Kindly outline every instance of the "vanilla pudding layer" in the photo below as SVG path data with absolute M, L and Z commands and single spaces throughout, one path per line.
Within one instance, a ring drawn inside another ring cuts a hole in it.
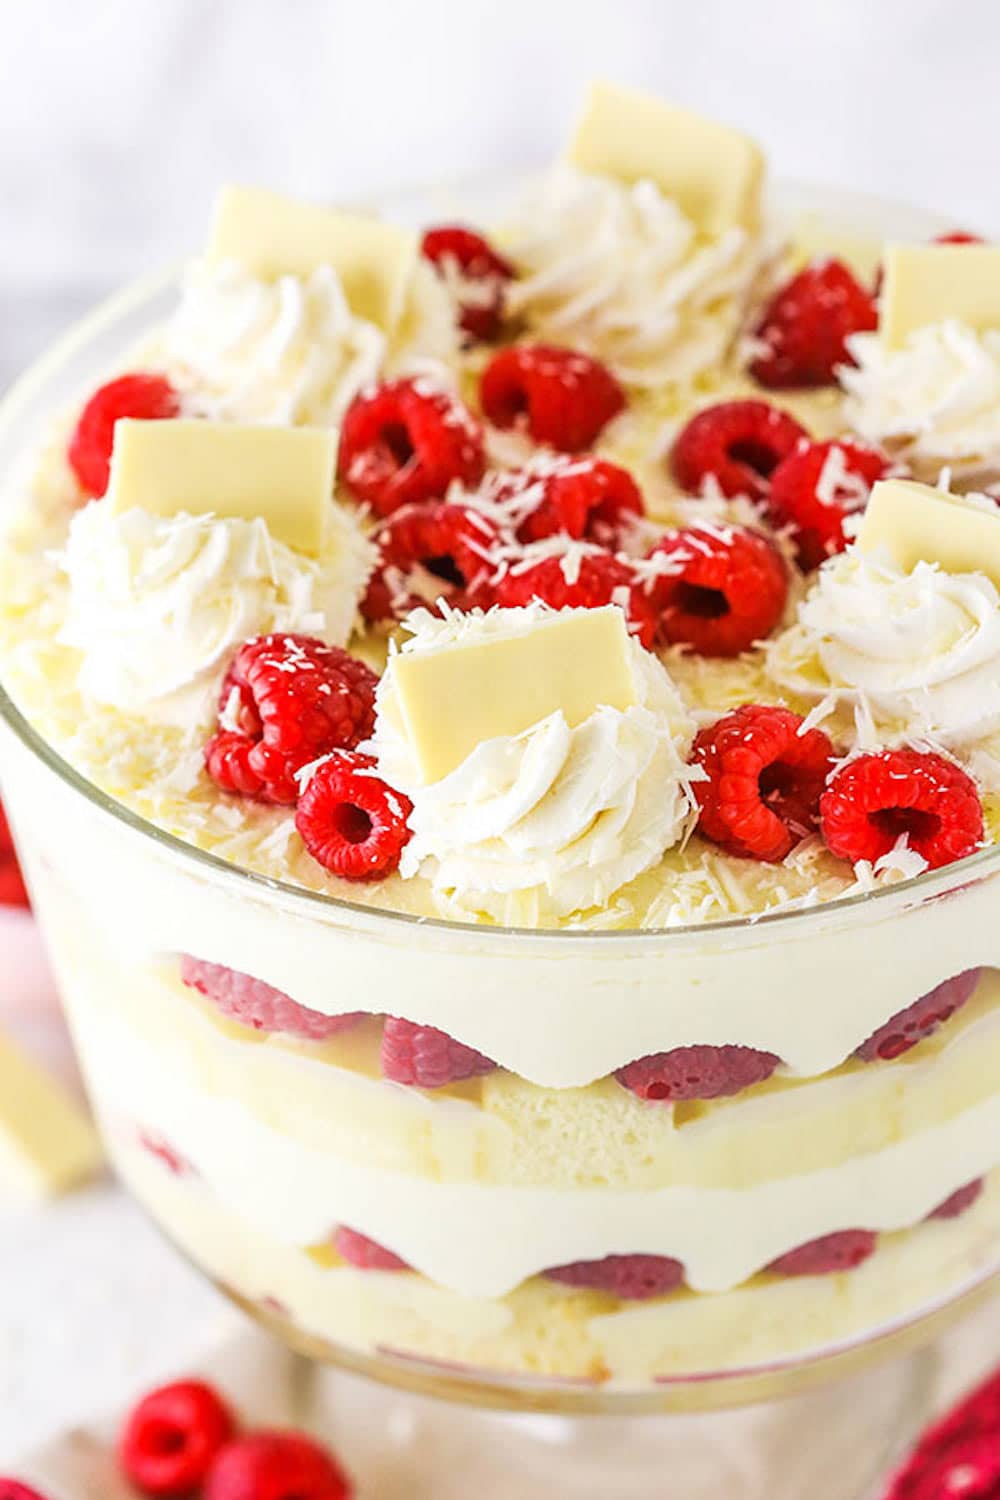
M 680 1290 L 654 1302 L 627 1304 L 609 1296 L 533 1279 L 501 1298 L 461 1295 L 408 1272 L 359 1271 L 343 1264 L 331 1249 L 307 1253 L 279 1242 L 239 1216 L 196 1177 L 176 1177 L 109 1122 L 108 1139 L 117 1168 L 134 1193 L 181 1248 L 212 1277 L 300 1337 L 359 1352 L 403 1355 L 463 1367 L 468 1374 L 495 1372 L 613 1383 L 627 1387 L 695 1374 L 750 1369 L 847 1344 L 876 1328 L 886 1329 L 955 1297 L 990 1273 L 1000 1226 L 1000 1174 L 994 1172 L 978 1202 L 957 1220 L 929 1222 L 912 1231 L 883 1237 L 875 1254 L 857 1270 L 835 1275 L 781 1279 L 763 1274 L 730 1293 L 708 1294 Z

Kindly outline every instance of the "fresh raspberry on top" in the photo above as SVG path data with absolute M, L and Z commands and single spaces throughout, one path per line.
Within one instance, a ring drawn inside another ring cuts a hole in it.
M 177 417 L 180 410 L 180 397 L 169 381 L 159 374 L 130 373 L 117 378 L 99 388 L 89 399 L 81 412 L 67 449 L 68 461 L 83 489 L 91 496 L 102 496 L 107 488 L 116 422 L 122 418 L 151 420 Z
M 515 274 L 514 267 L 478 233 L 462 226 L 448 225 L 431 228 L 423 236 L 421 248 L 423 256 L 434 264 L 445 283 L 454 291 L 460 312 L 459 325 L 473 340 L 488 341 L 496 337 L 500 331 L 503 319 L 505 287 Z
M 854 363 L 846 344 L 850 335 L 878 327 L 878 313 L 875 298 L 840 260 L 830 259 L 806 267 L 780 289 L 768 304 L 753 336 L 762 349 L 749 366 L 756 380 L 770 388 L 813 387 L 834 383 L 837 365 Z
M 225 678 L 220 697 L 220 728 L 205 748 L 207 771 L 224 790 L 272 803 L 293 805 L 298 799 L 297 771 L 333 749 L 351 748 L 369 735 L 374 727 L 374 700 L 377 678 L 364 663 L 337 647 L 304 635 L 274 634 L 251 640 L 238 649 Z
M 778 465 L 804 441 L 809 441 L 805 429 L 788 413 L 760 400 L 735 400 L 707 406 L 690 419 L 675 440 L 670 455 L 670 466 L 677 483 L 690 494 L 701 494 L 711 482 L 727 497 L 745 496 L 753 500 L 763 499 L 768 493 L 770 477 Z
M 774 545 L 760 533 L 744 527 L 706 524 L 665 534 L 651 551 L 648 562 L 654 565 L 648 591 L 657 619 L 657 638 L 664 643 L 686 646 L 706 657 L 734 657 L 766 637 L 780 621 L 787 601 L 788 581 L 785 563 Z
M 485 493 L 509 513 L 519 540 L 528 544 L 558 534 L 589 541 L 613 551 L 622 546 L 635 522 L 646 511 L 641 491 L 629 472 L 617 464 L 590 456 L 545 455 L 523 469 L 496 474 Z
M 295 825 L 309 853 L 330 872 L 349 881 L 366 881 L 384 879 L 398 867 L 401 852 L 412 836 L 407 821 L 412 810 L 410 799 L 376 776 L 372 758 L 355 752 L 336 752 L 318 766 L 302 793 L 296 812 Z
M 599 1260 L 576 1262 L 548 1269 L 545 1273 L 546 1278 L 573 1287 L 601 1291 L 625 1300 L 645 1301 L 666 1295 L 682 1283 L 684 1276 L 684 1264 L 670 1257 L 647 1254 L 611 1255 Z
M 128 1480 L 147 1496 L 188 1497 L 204 1483 L 214 1459 L 233 1434 L 236 1426 L 228 1406 L 213 1388 L 200 1380 L 186 1380 L 163 1386 L 147 1395 L 130 1413 L 120 1436 L 118 1450 L 120 1467 Z
M 821 794 L 835 757 L 834 745 L 820 729 L 802 732 L 803 720 L 796 714 L 782 707 L 748 704 L 731 711 L 696 735 L 691 760 L 705 771 L 708 779 L 691 783 L 700 808 L 698 832 L 734 855 L 770 862 L 781 861 L 799 841 L 816 827 Z
M 386 1247 L 348 1227 L 340 1226 L 335 1232 L 333 1238 L 334 1247 L 344 1260 L 356 1268 L 366 1270 L 397 1271 L 410 1269 L 408 1263 Z
M 29 900 L 17 856 L 9 826 L 2 804 L 0 804 L 0 905 L 29 906 Z
M 421 1025 L 399 1018 L 387 1017 L 384 1024 L 381 1052 L 381 1065 L 384 1076 L 397 1083 L 424 1088 L 436 1088 L 494 1071 L 496 1065 L 482 1054 L 435 1028 Z
M 583 543 L 572 543 L 563 554 L 551 554 L 534 561 L 532 550 L 528 550 L 523 561 L 515 562 L 495 584 L 496 601 L 506 607 L 523 607 L 537 600 L 557 610 L 569 608 L 595 608 L 615 603 L 625 612 L 630 630 L 649 649 L 655 639 L 657 615 L 650 593 L 627 562 L 602 549 Z
M 425 378 L 392 380 L 360 393 L 347 410 L 341 428 L 337 473 L 356 500 L 369 504 L 378 515 L 386 516 L 404 505 L 444 497 L 453 482 L 474 488 L 485 472 L 484 436 L 479 423 L 454 395 L 431 385 Z
M 490 555 L 500 539 L 496 526 L 479 509 L 445 501 L 432 501 L 401 507 L 381 525 L 372 538 L 380 557 L 361 604 L 363 617 L 374 622 L 402 619 L 410 610 L 443 597 L 452 608 L 488 607 L 492 597 L 488 581 L 495 563 Z
M 691 1045 L 641 1057 L 616 1071 L 616 1077 L 621 1084 L 643 1100 L 673 1102 L 710 1099 L 732 1096 L 770 1077 L 781 1060 L 775 1054 L 742 1046 Z
M 489 421 L 499 428 L 523 428 L 538 442 L 567 453 L 591 447 L 607 424 L 626 407 L 625 394 L 615 377 L 604 365 L 589 356 L 568 348 L 539 344 L 523 344 L 507 348 L 494 355 L 481 377 L 480 396 L 483 410 Z
M 893 1016 L 873 1033 L 856 1051 L 855 1055 L 864 1061 L 891 1060 L 902 1055 L 934 1032 L 969 1000 L 977 987 L 981 972 L 979 968 L 972 968 L 948 979 Z
M 258 1431 L 228 1443 L 213 1464 L 203 1492 L 204 1500 L 352 1500 L 355 1490 L 347 1474 L 325 1449 L 304 1434 L 290 1431 Z
M 769 517 L 776 527 L 791 526 L 799 565 L 805 570 L 815 569 L 828 557 L 845 549 L 849 542 L 844 531 L 845 517 L 866 507 L 872 486 L 892 470 L 892 460 L 882 450 L 848 438 L 821 443 L 804 443 L 783 460 L 772 475 L 768 506 Z
M 221 1013 L 247 1027 L 269 1033 L 280 1033 L 308 1040 L 323 1040 L 352 1026 L 364 1016 L 361 1012 L 327 1015 L 303 1006 L 263 981 L 225 966 L 204 961 L 185 954 L 180 959 L 181 980 L 213 1002 Z
M 935 1208 L 927 1217 L 932 1220 L 949 1220 L 959 1217 L 969 1209 L 981 1196 L 984 1186 L 983 1178 L 977 1178 L 958 1189 Z
M 854 1269 L 870 1257 L 877 1245 L 877 1235 L 871 1231 L 857 1229 L 835 1232 L 806 1243 L 777 1258 L 766 1267 L 769 1272 L 786 1276 L 830 1274 Z
M 962 768 L 939 754 L 905 748 L 861 755 L 839 768 L 824 793 L 820 805 L 821 834 L 832 853 L 853 863 L 862 860 L 874 862 L 890 852 L 900 837 L 906 835 L 909 847 L 922 856 L 933 870 L 969 855 L 983 842 L 983 813 L 977 785 Z

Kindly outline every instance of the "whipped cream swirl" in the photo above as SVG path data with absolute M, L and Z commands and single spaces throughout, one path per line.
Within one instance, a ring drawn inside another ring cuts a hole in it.
M 870 440 L 885 443 L 910 460 L 961 465 L 975 470 L 1000 463 L 1000 331 L 976 332 L 960 322 L 951 320 L 916 330 L 901 350 L 886 350 L 877 332 L 857 334 L 848 343 L 857 367 L 841 366 L 839 380 L 846 394 L 845 417 L 850 427 Z
M 853 706 L 860 734 L 866 721 L 908 739 L 928 738 L 947 746 L 963 746 L 982 739 L 1000 727 L 1000 596 L 990 580 L 979 574 L 952 575 L 922 561 L 908 574 L 889 560 L 850 549 L 822 566 L 811 591 L 799 606 L 797 622 L 768 646 L 768 669 L 776 681 L 804 697 Z
M 372 550 L 351 514 L 331 502 L 319 558 L 306 557 L 273 538 L 265 522 L 203 515 L 156 516 L 137 508 L 116 514 L 102 501 L 94 500 L 74 517 L 60 564 L 69 581 L 68 607 L 60 639 L 83 654 L 77 683 L 83 695 L 125 711 L 158 709 L 167 719 L 192 717 L 187 689 L 207 695 L 214 691 L 217 673 L 237 645 L 258 634 L 286 630 L 310 633 L 336 644 L 346 644 L 372 563 Z
M 694 729 L 670 677 L 657 659 L 632 640 L 630 645 L 638 702 L 623 711 L 602 706 L 574 729 L 558 711 L 518 735 L 502 736 L 480 743 L 455 770 L 435 783 L 422 784 L 401 726 L 391 659 L 379 687 L 373 748 L 382 775 L 411 798 L 413 838 L 403 853 L 401 875 L 428 877 L 439 900 L 450 912 L 514 923 L 552 921 L 606 903 L 621 886 L 655 864 L 683 834 L 691 812 L 690 771 L 685 762 Z M 420 609 L 407 618 L 405 652 L 426 652 L 457 641 L 476 642 L 528 631 L 551 612 L 541 605 L 438 618 Z
M 741 330 L 752 290 L 765 262 L 760 243 L 738 225 L 707 241 L 678 207 L 649 180 L 628 185 L 561 165 L 544 178 L 523 204 L 511 237 L 510 254 L 521 275 L 508 287 L 508 310 L 525 318 L 545 336 L 605 360 L 622 380 L 641 387 L 688 382 L 723 358 Z

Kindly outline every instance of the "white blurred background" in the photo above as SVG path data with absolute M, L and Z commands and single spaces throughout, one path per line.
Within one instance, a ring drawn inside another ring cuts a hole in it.
M 941 208 L 959 227 L 1000 228 L 1000 3 L 996 0 L 0 0 L 0 384 L 5 382 L 65 324 L 110 287 L 199 244 L 216 185 L 232 177 L 318 196 L 353 195 L 471 169 L 537 160 L 557 149 L 587 79 L 597 73 L 647 87 L 751 130 L 766 145 L 776 172 L 869 188 Z

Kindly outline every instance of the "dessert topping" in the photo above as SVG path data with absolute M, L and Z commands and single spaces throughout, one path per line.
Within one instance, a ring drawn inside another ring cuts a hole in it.
M 557 535 L 516 550 L 510 559 L 502 560 L 494 591 L 499 604 L 509 608 L 541 603 L 556 611 L 571 609 L 593 610 L 614 604 L 625 616 L 629 630 L 645 648 L 652 648 L 657 626 L 657 608 L 646 580 L 640 576 L 632 562 L 593 545 Z
M 828 557 L 845 549 L 850 541 L 843 526 L 846 517 L 864 509 L 873 485 L 892 471 L 892 460 L 880 448 L 869 446 L 848 438 L 820 443 L 803 442 L 779 464 L 772 475 L 767 504 L 770 521 L 778 528 L 790 528 L 799 566 L 808 571 L 816 568 Z
M 971 854 L 982 842 L 984 830 L 982 805 L 975 781 L 960 767 L 940 754 L 902 748 L 857 756 L 836 770 L 820 801 L 821 834 L 832 853 L 851 862 L 866 861 L 873 863 L 890 852 L 904 835 L 908 846 L 934 870 Z
M 646 511 L 639 486 L 627 470 L 609 461 L 585 455 L 573 456 L 544 454 L 520 470 L 501 471 L 487 477 L 480 493 L 488 506 L 497 505 L 520 541 L 529 544 L 557 534 L 594 543 L 614 551 L 627 541 L 636 521 Z
M 766 498 L 772 473 L 808 436 L 803 427 L 788 413 L 759 400 L 737 400 L 704 407 L 686 424 L 674 442 L 670 458 L 672 472 L 679 485 L 691 494 L 701 494 L 714 487 L 726 497 L 745 496 L 754 501 Z
M 180 410 L 180 395 L 165 377 L 158 374 L 132 373 L 121 376 L 102 386 L 89 398 L 79 417 L 67 449 L 68 461 L 82 488 L 91 496 L 102 496 L 107 490 L 116 424 L 122 418 L 157 420 L 175 418 Z
M 372 757 L 354 752 L 335 752 L 316 766 L 305 785 L 296 810 L 295 825 L 312 857 L 335 875 L 351 881 L 382 880 L 398 867 L 402 852 L 412 835 L 407 821 L 413 808 L 409 798 L 389 785 L 376 774 Z
M 786 605 L 788 586 L 786 567 L 778 550 L 761 534 L 748 528 L 704 525 L 665 534 L 637 570 L 646 571 L 648 594 L 657 617 L 657 637 L 664 642 L 688 647 L 706 657 L 734 657 L 766 637 L 780 621 Z
M 834 383 L 838 366 L 854 362 L 849 342 L 851 336 L 878 327 L 879 316 L 875 300 L 844 264 L 834 259 L 807 266 L 773 296 L 752 336 L 760 351 L 751 359 L 750 370 L 757 382 L 770 388 L 815 387 Z
M 609 368 L 586 354 L 564 347 L 539 343 L 515 345 L 495 354 L 483 373 L 480 385 L 481 406 L 488 420 L 501 429 L 522 428 L 539 443 L 568 453 L 591 447 L 608 423 L 626 408 L 625 394 Z
M 365 618 L 373 622 L 399 620 L 414 609 L 446 598 L 451 607 L 465 609 L 490 602 L 489 576 L 495 566 L 494 550 L 500 538 L 495 526 L 483 510 L 445 501 L 429 501 L 403 506 L 392 513 L 372 536 L 380 559 L 360 608 Z
M 914 569 L 921 562 L 938 564 L 948 574 L 984 574 L 1000 588 L 1000 507 L 986 496 L 954 496 L 943 490 L 899 479 L 879 482 L 874 488 L 856 542 L 861 553 L 887 552 L 904 570 Z
M 380 516 L 387 516 L 402 505 L 443 498 L 454 482 L 473 488 L 485 473 L 484 436 L 478 423 L 456 397 L 423 378 L 393 380 L 361 393 L 349 407 L 341 430 L 338 469 L 341 480 L 356 499 L 370 505 Z
M 488 342 L 497 336 L 502 326 L 506 286 L 515 275 L 514 268 L 508 260 L 497 252 L 481 234 L 461 226 L 447 225 L 426 230 L 421 243 L 422 256 L 432 262 L 451 294 L 459 314 L 459 326 L 473 340 Z
M 1000 328 L 1000 246 L 952 240 L 927 245 L 890 245 L 885 252 L 883 285 L 880 301 L 879 337 L 886 350 L 901 350 L 916 331 L 952 320 L 978 333 Z

